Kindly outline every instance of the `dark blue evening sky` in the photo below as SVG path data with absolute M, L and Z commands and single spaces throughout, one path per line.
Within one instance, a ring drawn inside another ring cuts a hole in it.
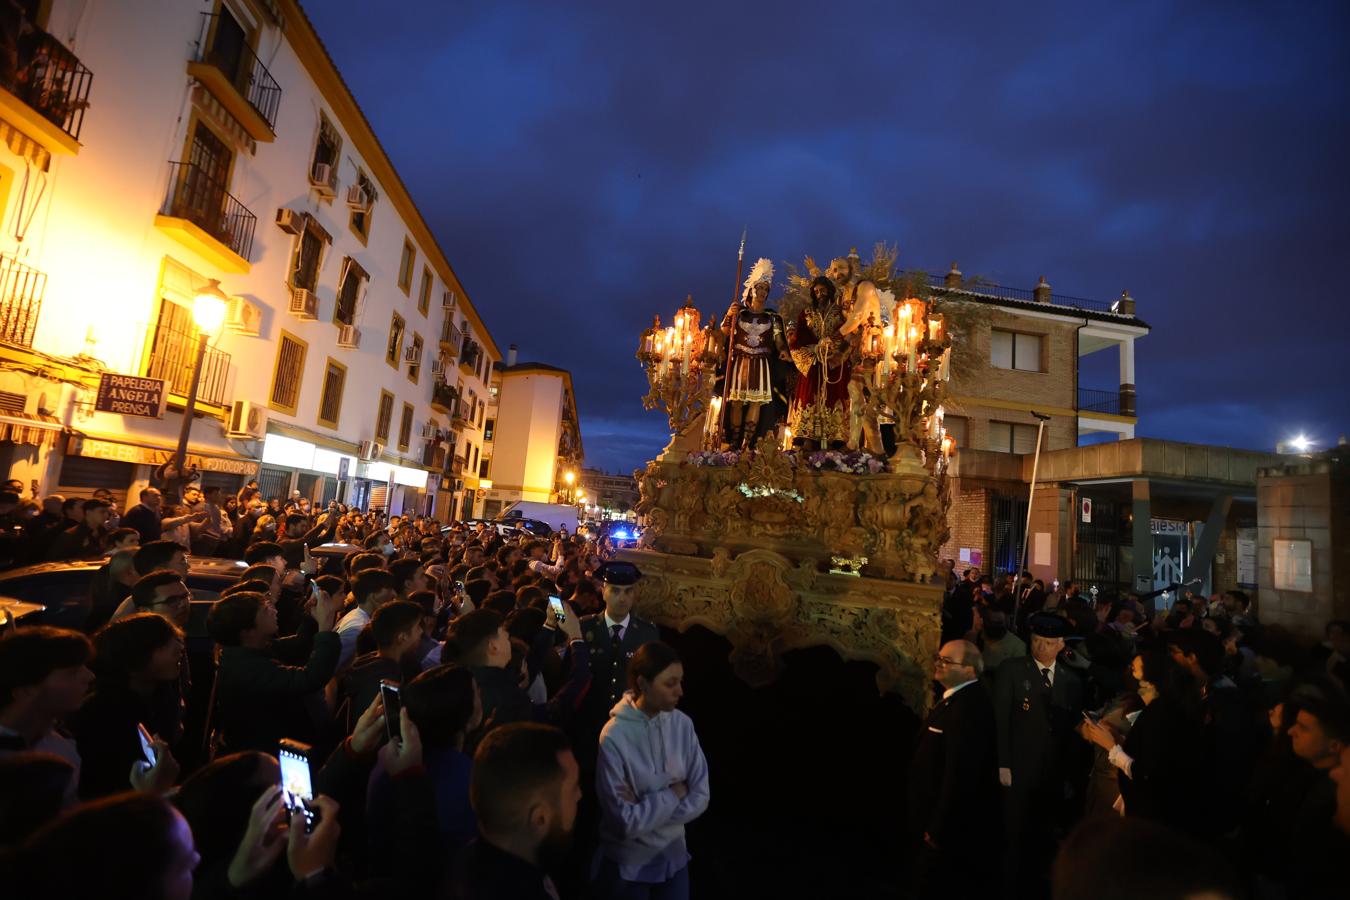
M 1043 273 L 1060 293 L 1110 300 L 1129 288 L 1154 333 L 1137 345 L 1139 434 L 1262 449 L 1301 430 L 1325 444 L 1349 429 L 1350 281 L 1340 266 L 1350 257 L 1350 8 L 1346 2 L 832 2 L 557 3 L 309 0 L 308 12 L 500 346 L 519 344 L 521 357 L 568 367 L 574 375 L 588 464 L 625 471 L 641 465 L 665 444 L 664 417 L 640 408 L 646 381 L 633 357 L 637 334 L 657 312 L 666 320 L 688 292 L 707 315 L 730 302 L 740 230 L 748 226 L 747 256 L 797 261 L 806 253 L 824 259 L 883 240 L 900 245 L 900 265 L 943 272 L 950 261 L 999 283 L 1030 288 Z M 1114 387 L 1115 361 L 1100 353 L 1084 373 L 1084 387 Z

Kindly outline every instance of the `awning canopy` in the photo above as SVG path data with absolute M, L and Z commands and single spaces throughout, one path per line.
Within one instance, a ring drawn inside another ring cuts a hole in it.
M 32 414 L 21 412 L 0 413 L 0 442 L 12 442 L 18 444 L 28 444 L 37 446 L 54 444 L 62 429 L 61 423 L 53 417 L 41 414 Z

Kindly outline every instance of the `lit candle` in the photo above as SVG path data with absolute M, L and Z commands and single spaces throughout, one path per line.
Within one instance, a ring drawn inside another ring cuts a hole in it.
M 784 429 L 784 436 L 782 449 L 786 451 L 786 450 L 790 449 L 792 440 L 792 430 L 789 426 Z

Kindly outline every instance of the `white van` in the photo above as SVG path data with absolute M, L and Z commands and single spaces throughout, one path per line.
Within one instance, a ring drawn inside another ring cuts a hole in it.
M 531 519 L 543 522 L 552 530 L 556 531 L 565 526 L 569 534 L 575 534 L 578 522 L 577 507 L 567 504 L 556 504 L 528 501 L 517 501 L 505 509 L 498 517 L 498 521 L 508 522 L 512 519 Z

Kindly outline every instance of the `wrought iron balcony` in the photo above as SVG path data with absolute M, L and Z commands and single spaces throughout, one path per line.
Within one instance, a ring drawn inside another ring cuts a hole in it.
M 1116 415 L 1122 415 L 1121 397 L 1119 391 L 1110 391 L 1079 388 L 1078 393 L 1078 412 L 1092 412 Z
M 191 222 L 247 263 L 249 258 L 257 220 L 254 214 L 197 164 L 190 162 L 170 162 L 170 176 L 167 195 L 162 211 L 162 215 Z
M 47 275 L 20 262 L 8 255 L 0 255 L 0 342 L 18 345 L 31 348 L 46 284 Z
M 75 141 L 79 139 L 93 75 L 69 49 L 51 35 L 21 16 L 6 16 L 3 27 L 6 52 L 0 55 L 0 85 Z
M 165 380 L 170 394 L 184 398 L 189 393 L 200 336 L 162 327 L 152 327 L 148 338 L 150 349 L 146 377 Z M 198 401 L 219 406 L 225 405 L 228 376 L 231 360 L 230 354 L 208 346 L 202 361 L 202 368 L 198 391 Z
M 462 336 L 460 329 L 456 327 L 452 321 L 447 319 L 443 325 L 439 341 L 440 347 L 452 358 L 460 353 Z
M 189 73 L 205 84 L 244 126 L 255 140 L 269 142 L 273 140 L 282 90 L 269 71 L 244 40 L 221 40 L 221 18 L 219 14 L 203 13 L 205 35 L 210 36 L 211 42 L 207 47 L 205 37 L 198 43 L 199 57 L 189 65 Z

